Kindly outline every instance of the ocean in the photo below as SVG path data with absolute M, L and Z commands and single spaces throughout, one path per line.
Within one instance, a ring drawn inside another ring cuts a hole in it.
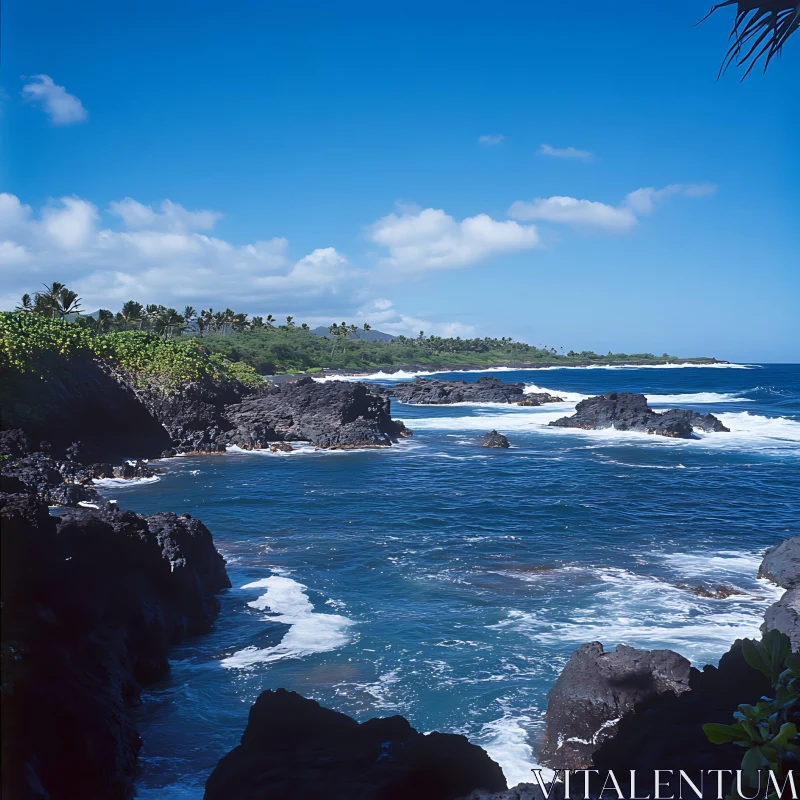
M 159 481 L 104 484 L 103 494 L 132 510 L 188 512 L 206 522 L 225 557 L 233 587 L 221 596 L 221 613 L 213 631 L 175 649 L 170 678 L 147 689 L 137 713 L 144 741 L 137 797 L 182 800 L 201 798 L 205 780 L 218 759 L 238 743 L 250 706 L 261 691 L 284 686 L 358 719 L 402 713 L 420 731 L 458 732 L 484 747 L 502 766 L 510 786 L 530 778 L 549 690 L 569 656 L 584 641 L 678 650 L 698 666 L 716 662 L 736 637 L 757 635 L 764 608 L 779 596 L 779 589 L 754 577 L 764 549 L 800 531 L 800 365 L 733 365 L 709 367 L 572 368 L 442 374 L 472 381 L 487 373 L 564 397 L 564 403 L 533 408 L 497 405 L 411 406 L 393 402 L 393 413 L 416 434 L 387 451 L 323 452 L 301 445 L 292 453 L 241 452 L 163 461 Z M 612 390 L 644 392 L 654 408 L 683 407 L 717 415 L 732 430 L 687 441 L 630 433 L 548 428 L 546 422 L 570 413 L 580 398 Z M 509 436 L 509 450 L 483 450 L 475 439 L 493 428 Z M 729 585 L 741 592 L 723 600 L 700 596 L 693 589 Z M 414 376 L 369 376 L 382 384 Z

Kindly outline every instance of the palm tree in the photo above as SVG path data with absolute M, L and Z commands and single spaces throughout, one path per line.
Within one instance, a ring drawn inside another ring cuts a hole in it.
M 184 329 L 187 329 L 192 320 L 196 320 L 197 316 L 196 310 L 190 305 L 186 305 L 182 315 L 184 320 L 187 325 Z
M 36 292 L 34 310 L 47 316 L 56 317 L 61 317 L 80 311 L 80 299 L 76 292 L 70 290 L 63 284 L 59 282 L 53 282 L 50 286 L 44 285 L 45 292 Z
M 267 329 L 273 329 L 275 326 L 275 321 L 276 321 L 272 314 L 268 314 L 265 320 Z
M 301 330 L 306 331 L 310 330 L 310 329 L 307 323 L 306 324 L 305 322 L 301 324 Z
M 120 323 L 126 331 L 131 327 L 135 327 L 143 322 L 145 312 L 143 306 L 138 302 L 130 300 L 125 302 L 117 316 Z
M 215 314 L 212 308 L 207 309 L 209 310 L 201 310 L 200 317 L 204 320 L 205 326 L 209 331 L 214 330 Z
M 264 322 L 263 317 L 259 316 L 253 316 L 250 322 L 250 330 L 262 330 L 265 326 Z
M 364 322 L 363 327 L 364 332 L 367 332 L 371 330 L 371 326 L 369 323 L 365 323 Z
M 106 333 L 111 330 L 114 319 L 114 314 L 110 310 L 104 309 L 100 309 L 97 313 L 96 322 L 94 326 L 95 331 L 102 333 Z
M 783 46 L 790 36 L 800 28 L 800 2 L 796 0 L 769 0 L 758 2 L 754 0 L 727 0 L 714 5 L 706 16 L 704 20 L 716 11 L 727 6 L 736 5 L 736 14 L 734 23 L 729 39 L 733 40 L 720 68 L 720 77 L 734 62 L 738 68 L 749 63 L 742 79 L 746 77 L 760 59 L 764 57 L 764 72 L 773 57 L 780 54 Z M 749 47 L 743 56 L 744 47 Z
M 295 325 L 293 316 L 288 316 L 287 314 L 286 321 L 286 328 L 293 328 Z
M 17 311 L 30 312 L 34 312 L 34 306 L 30 295 L 26 293 L 22 295 L 20 303 L 16 308 Z
M 239 332 L 246 330 L 248 326 L 248 315 L 245 313 L 235 313 L 232 318 L 232 330 Z

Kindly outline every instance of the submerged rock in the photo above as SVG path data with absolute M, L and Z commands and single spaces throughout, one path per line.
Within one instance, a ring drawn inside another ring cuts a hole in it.
M 448 404 L 466 402 L 514 403 L 521 405 L 534 406 L 549 402 L 561 402 L 561 398 L 554 397 L 548 393 L 524 394 L 525 385 L 521 383 L 509 384 L 490 376 L 483 376 L 473 383 L 469 383 L 463 380 L 452 381 L 430 378 L 417 378 L 413 381 L 399 383 L 388 392 L 402 402 L 413 404 Z
M 510 446 L 509 442 L 506 436 L 493 429 L 492 431 L 482 436 L 479 440 L 482 447 L 491 448 L 509 448 Z
M 343 798 L 357 800 L 457 800 L 477 789 L 497 792 L 506 789 L 506 782 L 499 766 L 480 748 L 459 735 L 435 733 L 419 734 L 403 717 L 375 718 L 360 724 L 348 716 L 322 707 L 314 701 L 283 689 L 263 692 L 251 708 L 247 727 L 238 746 L 220 760 L 206 783 L 205 800 L 262 800 L 267 797 L 285 800 L 308 800 L 312 798 Z
M 130 708 L 138 699 L 140 684 L 161 678 L 167 673 L 169 648 L 186 636 L 207 631 L 218 613 L 217 592 L 231 585 L 207 527 L 187 515 L 159 514 L 148 516 L 114 510 L 74 510 L 62 518 L 49 516 L 47 505 L 32 494 L 4 494 L 0 496 L 0 530 L 2 546 L 2 738 L 3 788 L 8 797 L 68 800 L 75 798 L 127 798 L 132 792 L 136 757 L 141 743 Z
M 597 430 L 611 428 L 622 431 L 636 431 L 676 438 L 693 438 L 695 428 L 706 432 L 730 432 L 713 414 L 702 415 L 691 410 L 673 409 L 660 413 L 653 411 L 648 405 L 645 395 L 626 392 L 611 392 L 603 395 L 588 398 L 579 402 L 574 415 L 549 422 L 551 426 Z
M 269 448 L 271 452 L 293 452 L 294 448 L 289 444 L 285 442 L 276 442 L 271 444 Z
M 639 650 L 623 645 L 618 646 L 615 652 L 606 652 L 599 641 L 583 645 L 573 654 L 548 694 L 545 742 L 539 754 L 541 763 L 550 767 L 577 769 L 591 767 L 593 755 L 604 742 L 614 737 L 620 720 L 639 703 L 651 697 L 666 693 L 674 696 L 688 690 L 690 663 L 684 657 L 670 650 Z

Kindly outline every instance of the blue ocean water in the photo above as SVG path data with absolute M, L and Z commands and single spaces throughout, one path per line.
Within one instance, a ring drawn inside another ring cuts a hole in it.
M 530 777 L 548 691 L 572 651 L 584 641 L 677 649 L 698 665 L 717 660 L 735 637 L 757 634 L 763 610 L 779 593 L 754 577 L 763 549 L 800 530 L 800 365 L 752 365 L 746 368 L 561 369 L 491 373 L 564 396 L 564 404 L 534 408 L 481 405 L 426 407 L 392 404 L 416 435 L 388 451 L 316 452 L 305 446 L 290 454 L 246 453 L 169 459 L 159 482 L 105 487 L 106 495 L 135 510 L 189 512 L 207 523 L 226 559 L 234 588 L 223 595 L 221 614 L 213 632 L 176 649 L 170 678 L 147 691 L 137 714 L 144 739 L 139 798 L 201 798 L 204 781 L 220 756 L 238 743 L 251 704 L 263 689 L 287 687 L 360 719 L 401 712 L 420 730 L 458 731 L 486 748 L 504 769 L 510 785 Z M 717 414 L 732 431 L 687 441 L 612 431 L 587 432 L 548 428 L 546 422 L 569 413 L 581 397 L 612 390 L 644 392 L 655 407 L 680 406 Z M 513 446 L 504 452 L 478 448 L 475 437 L 494 428 L 506 433 Z M 699 597 L 691 588 L 731 585 L 743 592 L 724 600 Z M 476 381 L 485 372 L 454 376 Z

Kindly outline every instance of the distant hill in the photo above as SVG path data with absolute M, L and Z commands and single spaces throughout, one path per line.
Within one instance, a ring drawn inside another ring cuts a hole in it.
M 350 338 L 365 340 L 369 342 L 380 341 L 391 341 L 397 338 L 393 335 L 375 330 L 365 331 L 359 328 Z M 320 326 L 311 330 L 311 332 L 320 337 L 331 338 L 328 327 Z

